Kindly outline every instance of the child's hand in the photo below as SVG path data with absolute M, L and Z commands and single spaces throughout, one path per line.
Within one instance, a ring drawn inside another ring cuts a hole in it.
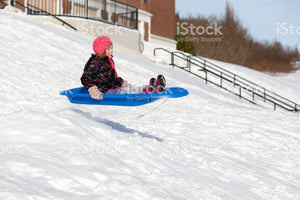
M 99 100 L 103 99 L 103 95 L 102 94 L 98 88 L 98 87 L 94 85 L 95 86 L 93 86 L 88 89 L 89 95 L 90 93 L 91 98 L 95 99 L 99 99 Z
M 129 87 L 130 85 L 130 83 L 129 85 L 127 80 L 125 80 L 122 85 L 122 87 Z

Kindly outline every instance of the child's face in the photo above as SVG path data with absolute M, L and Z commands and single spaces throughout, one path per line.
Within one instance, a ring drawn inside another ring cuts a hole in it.
M 107 50 L 106 48 L 106 53 L 104 54 L 110 58 L 112 58 L 113 52 L 113 46 L 110 46 Z

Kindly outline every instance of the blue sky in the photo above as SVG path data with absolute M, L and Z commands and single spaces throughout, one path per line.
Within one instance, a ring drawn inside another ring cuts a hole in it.
M 186 16 L 190 14 L 194 15 L 198 15 L 198 14 L 206 16 L 214 15 L 218 17 L 224 14 L 226 2 L 230 2 L 234 9 L 244 28 L 247 28 L 251 36 L 258 41 L 272 41 L 276 40 L 281 41 L 283 45 L 287 45 L 291 47 L 297 47 L 300 52 L 300 0 L 176 0 L 176 11 L 182 16 Z

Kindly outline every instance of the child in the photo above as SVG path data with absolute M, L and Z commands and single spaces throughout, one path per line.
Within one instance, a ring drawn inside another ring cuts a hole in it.
M 113 56 L 112 43 L 109 37 L 105 36 L 101 36 L 96 38 L 93 43 L 93 49 L 96 54 L 93 54 L 85 65 L 83 74 L 81 78 L 81 82 L 88 91 L 91 97 L 95 99 L 103 99 L 103 94 L 126 94 L 145 93 L 164 92 L 166 83 L 164 76 L 160 75 L 156 78 L 158 79 L 152 78 L 150 81 L 150 85 L 142 87 L 136 87 L 132 86 L 125 80 L 118 76 L 113 59 L 112 61 Z

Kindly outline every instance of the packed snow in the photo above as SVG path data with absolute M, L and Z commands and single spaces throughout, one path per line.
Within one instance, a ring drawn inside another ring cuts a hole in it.
M 1 69 L 0 80 L 1 93 L 0 124 L 0 200 L 67 200 L 129 199 L 210 200 L 258 200 L 266 199 L 295 200 L 300 199 L 300 114 L 280 110 L 275 111 L 267 107 L 255 106 L 213 86 L 179 69 L 145 61 L 115 50 L 114 57 L 119 75 L 135 86 L 147 84 L 150 78 L 163 73 L 166 77 L 168 86 L 184 87 L 189 90 L 190 95 L 177 99 L 164 100 L 138 107 L 123 107 L 80 105 L 72 104 L 63 96 L 58 95 L 60 91 L 81 86 L 80 79 L 84 65 L 92 52 L 92 40 L 81 36 L 60 26 L 42 22 L 24 14 L 0 10 L 0 65 Z M 276 76 L 272 76 L 241 67 L 233 66 L 236 73 L 246 74 L 254 82 L 263 83 L 265 87 L 271 89 L 300 103 L 299 87 L 300 83 L 300 72 Z M 226 68 L 230 64 L 218 63 Z

